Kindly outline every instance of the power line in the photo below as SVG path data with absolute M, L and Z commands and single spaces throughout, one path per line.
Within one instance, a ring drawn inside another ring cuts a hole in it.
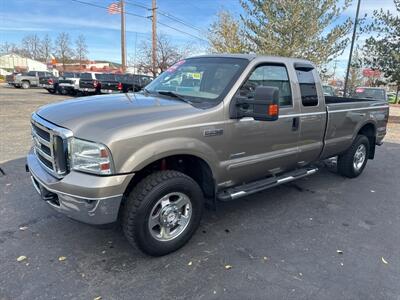
M 178 29 L 174 27 L 161 22 L 157 21 L 158 24 L 164 26 L 181 33 L 190 36 L 199 40 L 207 42 L 208 41 L 204 39 L 192 34 L 182 30 Z M 71 0 L 71 1 L 86 5 L 103 9 L 107 10 L 107 7 L 100 5 L 84 1 L 78 0 Z M 148 17 L 133 13 L 125 11 L 125 14 L 144 19 L 149 20 L 149 18 Z
M 174 21 L 182 24 L 195 30 L 201 32 L 199 33 L 204 33 L 204 30 L 201 29 L 195 26 L 190 24 L 185 21 L 166 11 L 158 9 L 158 13 Z M 148 10 L 151 10 L 151 8 L 142 4 L 140 4 L 136 2 L 130 1 L 126 1 L 127 4 L 138 7 Z

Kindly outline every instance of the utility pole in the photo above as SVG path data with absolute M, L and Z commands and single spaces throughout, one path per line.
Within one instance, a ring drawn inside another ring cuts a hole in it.
M 157 58 L 157 38 L 156 25 L 157 21 L 156 10 L 157 9 L 156 4 L 156 0 L 152 0 L 152 71 L 154 76 L 156 75 L 157 71 L 157 62 L 156 64 Z
M 126 38 L 125 27 L 126 29 L 125 22 L 125 5 L 124 0 L 120 0 L 120 4 L 121 20 L 121 57 L 122 71 L 125 72 L 126 70 Z
M 351 45 L 348 62 L 345 80 L 344 91 L 344 95 L 342 96 L 346 97 L 347 93 L 348 83 L 349 73 L 351 65 L 352 56 L 353 50 L 356 34 L 358 23 L 358 19 L 360 7 L 361 0 L 358 0 L 356 14 L 355 21 L 354 25 L 352 38 Z

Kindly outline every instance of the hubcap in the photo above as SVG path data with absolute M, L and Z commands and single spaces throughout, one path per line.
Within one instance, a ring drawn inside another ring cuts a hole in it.
M 353 165 L 354 169 L 358 171 L 359 170 L 361 169 L 366 159 L 366 148 L 364 144 L 360 144 L 362 145 L 359 145 L 355 153 L 353 160 Z
M 192 215 L 192 207 L 190 199 L 186 194 L 178 192 L 174 192 L 166 195 L 157 201 L 152 209 L 149 217 L 148 226 L 152 237 L 160 241 L 169 241 L 181 235 L 188 225 Z

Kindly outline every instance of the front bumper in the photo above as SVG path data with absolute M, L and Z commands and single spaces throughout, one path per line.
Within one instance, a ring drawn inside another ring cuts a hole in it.
M 30 151 L 27 157 L 27 170 L 31 175 L 33 185 L 43 199 L 55 210 L 66 215 L 71 218 L 85 223 L 98 225 L 111 223 L 117 221 L 119 209 L 122 200 L 123 194 L 134 174 L 119 175 L 111 176 L 98 176 L 72 171 L 60 180 L 49 174 L 41 165 L 34 153 Z

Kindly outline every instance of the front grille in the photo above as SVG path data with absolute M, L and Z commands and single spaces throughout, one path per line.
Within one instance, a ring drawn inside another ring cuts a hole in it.
M 45 169 L 55 176 L 59 178 L 63 177 L 68 172 L 67 155 L 67 138 L 73 134 L 68 130 L 56 126 L 42 119 L 34 113 L 32 116 L 32 132 L 34 152 L 40 162 Z

